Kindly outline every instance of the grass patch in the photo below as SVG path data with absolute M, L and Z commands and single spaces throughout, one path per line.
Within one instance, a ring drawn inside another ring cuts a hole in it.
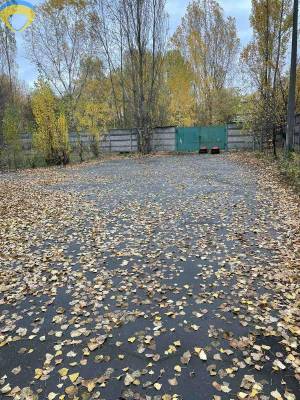
M 14 153 L 10 152 L 7 148 L 0 148 L 0 172 L 4 172 L 13 171 L 24 169 L 30 169 L 47 167 L 51 167 L 51 165 L 47 165 L 42 155 L 37 151 L 33 149 L 29 150 L 25 150 Z M 78 149 L 75 148 L 74 147 L 70 153 L 70 161 L 69 165 L 75 165 L 88 162 L 95 162 L 108 159 L 123 158 L 134 158 L 140 155 L 133 153 L 99 153 L 98 157 L 96 157 L 93 151 L 88 148 L 84 148 L 82 153 L 83 159 L 82 161 Z
M 274 173 L 286 184 L 293 187 L 296 192 L 300 193 L 300 152 L 291 152 L 287 157 L 283 150 L 278 152 L 277 157 L 274 157 L 273 153 L 263 152 L 253 151 L 255 152 L 242 152 L 232 153 L 231 156 L 232 158 L 245 163 L 252 164 L 258 164 L 258 165 L 271 168 Z
M 258 159 L 271 165 L 279 172 L 282 179 L 288 184 L 294 187 L 297 192 L 300 192 L 300 153 L 296 152 L 292 152 L 286 155 L 284 151 L 280 151 L 275 159 L 273 154 L 257 152 L 254 153 Z
M 290 153 L 288 157 L 280 156 L 277 161 L 276 159 L 275 161 L 278 165 L 279 170 L 282 175 L 286 177 L 289 181 L 295 188 L 299 193 L 300 191 L 300 153 L 293 152 L 295 153 Z

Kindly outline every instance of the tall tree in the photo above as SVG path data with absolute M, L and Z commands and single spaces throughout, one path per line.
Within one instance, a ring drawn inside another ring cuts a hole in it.
M 288 45 L 290 36 L 291 22 L 291 0 L 252 0 L 252 11 L 250 20 L 253 31 L 253 39 L 243 50 L 241 59 L 243 64 L 252 89 L 254 88 L 256 92 L 249 100 L 255 102 L 255 107 L 249 106 L 253 112 L 246 115 L 249 128 L 256 134 L 259 141 L 261 150 L 267 147 L 272 143 L 275 154 L 276 152 L 276 143 L 277 129 L 284 129 L 286 118 L 287 100 L 286 83 L 284 78 Z
M 93 39 L 97 41 L 105 56 L 110 73 L 113 93 L 115 97 L 116 109 L 120 116 L 130 112 L 132 116 L 132 122 L 138 129 L 138 147 L 141 152 L 146 153 L 150 152 L 151 128 L 157 121 L 155 100 L 159 97 L 159 85 L 163 64 L 163 57 L 165 49 L 167 26 L 167 17 L 165 9 L 165 0 L 117 0 L 113 1 L 95 0 L 91 15 Z M 116 86 L 120 88 L 121 98 L 121 108 L 118 104 Z M 119 78 L 116 82 L 113 78 L 113 73 Z
M 11 94 L 13 94 L 13 86 L 15 77 L 16 69 L 16 42 L 14 33 L 4 26 L 0 25 L 0 79 L 8 75 Z M 0 82 L 1 85 L 1 79 Z
M 35 23 L 30 26 L 26 31 L 26 39 L 29 59 L 37 67 L 40 77 L 49 83 L 55 92 L 65 99 L 68 109 L 69 116 L 72 125 L 75 110 L 81 94 L 85 81 L 84 77 L 80 76 L 81 70 L 81 63 L 91 52 L 90 42 L 86 24 L 86 4 L 84 0 L 48 0 L 37 8 Z M 89 74 L 87 69 L 86 76 Z
M 298 21 L 299 1 L 295 0 L 293 2 L 293 25 L 292 44 L 291 57 L 290 74 L 289 87 L 288 110 L 287 121 L 286 144 L 286 148 L 287 152 L 293 149 L 293 139 L 295 124 L 296 98 L 296 89 L 297 67 L 297 56 L 298 34 Z
M 237 37 L 235 21 L 233 17 L 225 18 L 224 13 L 218 2 L 214 0 L 194 0 L 188 6 L 186 14 L 172 39 L 172 43 L 190 63 L 194 75 L 193 82 L 198 112 L 198 122 L 205 124 L 212 124 L 216 122 L 214 104 L 217 99 L 221 97 L 224 89 L 228 86 L 231 74 L 234 68 L 239 45 L 239 40 Z
M 8 105 L 12 103 L 15 91 L 16 79 L 16 44 L 15 35 L 8 28 L 4 27 L 0 24 L 0 145 L 4 144 L 3 143 L 3 127 L 2 123 L 4 116 L 5 110 Z

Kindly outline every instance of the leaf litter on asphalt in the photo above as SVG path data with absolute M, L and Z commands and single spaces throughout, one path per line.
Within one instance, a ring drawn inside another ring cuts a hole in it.
M 299 201 L 292 192 L 281 184 L 271 171 L 260 171 L 254 166 L 249 169 L 224 156 L 206 161 L 192 157 L 155 157 L 130 161 L 130 168 L 121 161 L 96 165 L 20 172 L 1 176 L 0 207 L 1 211 L 0 292 L 0 392 L 3 397 L 17 400 L 56 399 L 132 399 L 143 400 L 198 399 L 295 400 L 299 395 L 300 366 L 299 355 Z

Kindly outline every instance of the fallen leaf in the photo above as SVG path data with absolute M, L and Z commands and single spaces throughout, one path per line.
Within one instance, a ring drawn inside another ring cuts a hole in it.
M 248 396 L 248 394 L 243 392 L 239 392 L 238 395 L 237 394 L 239 400 L 243 400 L 247 398 Z
M 16 332 L 19 336 L 23 337 L 26 336 L 27 332 L 27 330 L 28 329 L 24 328 L 21 327 L 17 329 Z
M 283 400 L 283 399 L 281 395 L 278 391 L 277 388 L 276 390 L 271 392 L 271 395 L 274 399 L 279 400 Z
M 69 374 L 69 378 L 73 384 L 78 378 L 79 376 L 79 373 L 74 373 L 70 375 Z
M 61 377 L 65 377 L 68 373 L 69 370 L 66 368 L 60 368 L 62 369 L 58 370 L 58 372 Z
M 18 375 L 21 371 L 21 366 L 17 366 L 19 367 L 14 368 L 11 372 L 15 375 Z
M 162 385 L 158 383 L 156 383 L 153 385 L 156 390 L 159 391 L 161 389 Z
M 190 361 L 191 357 L 191 353 L 188 351 L 186 352 L 182 355 L 182 356 L 180 360 L 181 360 L 181 363 L 187 365 Z
M 178 365 L 177 364 L 174 368 L 175 371 L 180 373 L 182 370 L 182 368 Z
M 81 384 L 82 384 L 82 386 L 86 387 L 89 393 L 93 391 L 93 390 L 96 386 L 96 381 L 95 379 L 92 379 L 88 380 L 83 380 Z
M 3 387 L 1 388 L 1 392 L 2 394 L 6 394 L 10 392 L 12 389 L 9 383 L 7 384 Z
M 130 384 L 134 382 L 135 378 L 131 375 L 127 373 L 125 377 L 124 382 L 125 386 L 129 386 Z
M 175 377 L 171 379 L 168 379 L 168 381 L 171 386 L 177 386 L 178 384 L 176 377 Z
M 75 386 L 70 386 L 65 389 L 65 393 L 69 396 L 73 396 L 78 392 L 78 388 Z
M 194 349 L 195 351 L 198 355 L 201 360 L 205 361 L 207 360 L 207 356 L 203 349 L 201 348 L 199 348 L 195 347 Z

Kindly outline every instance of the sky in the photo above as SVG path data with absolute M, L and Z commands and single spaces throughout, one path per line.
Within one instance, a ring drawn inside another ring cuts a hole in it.
M 226 16 L 232 16 L 236 19 L 238 35 L 240 38 L 242 46 L 248 43 L 251 38 L 251 30 L 249 22 L 249 17 L 251 10 L 251 0 L 218 0 L 223 9 Z M 25 50 L 23 45 L 24 33 L 16 33 L 17 39 L 18 51 L 17 58 L 19 78 L 23 81 L 30 87 L 32 87 L 33 83 L 36 78 L 37 74 L 35 69 L 26 58 Z M 190 0 L 167 0 L 167 9 L 169 16 L 170 33 L 174 32 L 176 28 L 179 24 L 186 11 L 186 8 Z M 34 5 L 38 5 L 38 0 L 33 0 L 30 2 Z

